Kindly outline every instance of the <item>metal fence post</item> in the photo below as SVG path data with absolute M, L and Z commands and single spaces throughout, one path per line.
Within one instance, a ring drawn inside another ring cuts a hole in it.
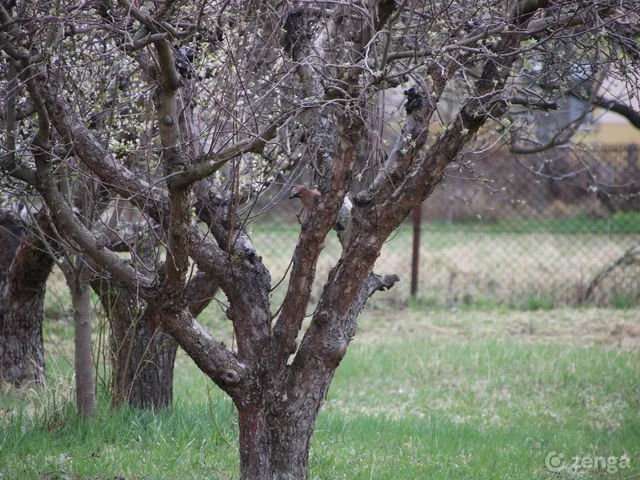
M 419 275 L 420 245 L 421 219 L 422 205 L 418 204 L 414 209 L 412 217 L 413 221 L 413 243 L 412 254 L 411 277 L 411 296 L 415 297 L 418 289 Z

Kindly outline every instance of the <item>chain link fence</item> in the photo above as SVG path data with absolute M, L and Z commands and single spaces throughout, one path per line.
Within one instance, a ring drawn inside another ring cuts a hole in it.
M 419 273 L 416 295 L 420 300 L 443 306 L 508 304 L 522 308 L 549 308 L 554 306 L 591 304 L 604 306 L 627 307 L 640 305 L 640 170 L 637 146 L 603 148 L 596 152 L 575 154 L 567 150 L 520 158 L 497 153 L 484 158 L 465 158 L 452 166 L 434 193 L 423 205 L 419 226 L 409 219 L 386 243 L 374 269 L 380 273 L 398 273 L 403 280 L 392 291 L 378 296 L 384 301 L 405 302 L 410 295 L 411 272 L 417 265 Z M 286 274 L 300 229 L 294 213 L 300 206 L 292 200 L 267 218 L 252 223 L 252 238 L 272 274 L 274 288 L 273 299 L 276 304 L 286 291 Z M 314 295 L 317 299 L 329 271 L 340 256 L 340 245 L 335 235 L 329 235 L 318 265 Z M 412 258 L 415 227 L 420 231 L 417 258 Z

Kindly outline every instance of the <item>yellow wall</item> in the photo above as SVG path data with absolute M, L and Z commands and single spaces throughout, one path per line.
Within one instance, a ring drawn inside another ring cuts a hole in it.
M 593 131 L 587 136 L 587 140 L 592 144 L 611 145 L 629 144 L 632 143 L 640 144 L 640 130 L 635 128 L 630 123 L 599 123 L 593 127 Z

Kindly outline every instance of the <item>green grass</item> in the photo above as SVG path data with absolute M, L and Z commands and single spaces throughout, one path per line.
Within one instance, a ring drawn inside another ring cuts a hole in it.
M 596 216 L 583 212 L 567 218 L 521 218 L 517 217 L 495 221 L 489 221 L 475 217 L 449 222 L 443 220 L 431 221 L 423 221 L 422 227 L 425 231 L 434 232 L 449 232 L 453 231 L 467 233 L 479 232 L 490 233 L 538 233 L 542 232 L 570 234 L 575 233 L 611 234 L 619 233 L 624 234 L 631 233 L 640 234 L 640 212 L 617 212 L 609 216 Z M 271 222 L 253 223 L 250 227 L 250 231 L 261 234 L 275 234 L 291 232 L 298 232 L 300 227 L 294 223 L 284 224 L 280 222 Z M 403 228 L 408 233 L 412 228 L 409 221 Z
M 580 234 L 584 233 L 599 234 L 640 234 L 640 212 L 617 212 L 609 217 L 595 217 L 586 213 L 580 213 L 568 218 L 534 218 L 530 219 L 522 218 L 517 218 L 495 221 L 489 221 L 473 218 L 453 223 L 443 221 L 423 222 L 423 228 L 427 231 L 452 231 L 498 233 L 538 233 L 542 232 L 566 234 Z
M 76 417 L 68 403 L 49 405 L 32 418 L 21 409 L 7 421 L 0 459 L 0 478 L 97 478 L 202 478 L 198 472 L 207 472 L 210 477 L 217 471 L 232 471 L 236 466 L 233 460 L 225 461 L 225 456 L 235 456 L 235 448 L 225 443 L 234 439 L 231 404 L 218 396 L 212 403 L 220 429 L 220 433 L 213 428 L 207 404 L 189 405 L 179 403 L 170 411 L 156 415 L 126 410 L 112 411 L 103 407 L 94 421 L 85 422 Z
M 338 371 L 317 424 L 310 460 L 310 479 L 464 479 L 637 478 L 640 474 L 640 323 L 637 310 L 567 309 L 529 312 L 509 310 L 454 311 L 414 304 L 409 309 L 366 311 L 357 338 Z M 237 427 L 232 403 L 218 390 L 213 388 L 183 353 L 177 359 L 175 382 L 175 406 L 157 416 L 128 410 L 109 411 L 103 398 L 97 419 L 85 423 L 76 417 L 72 406 L 71 374 L 66 366 L 71 344 L 65 329 L 58 326 L 58 343 L 54 349 L 48 341 L 49 386 L 45 392 L 4 393 L 0 398 L 0 479 L 175 479 L 217 479 L 238 478 Z M 545 456 L 555 451 L 570 457 L 629 457 L 630 466 L 613 473 L 589 468 L 573 472 L 550 473 L 545 467 Z M 226 332 L 213 317 L 204 319 L 222 337 Z

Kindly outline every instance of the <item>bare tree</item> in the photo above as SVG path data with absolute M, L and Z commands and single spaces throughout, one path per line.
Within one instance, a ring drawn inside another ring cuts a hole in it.
M 358 315 L 373 292 L 392 287 L 399 277 L 372 272 L 384 242 L 418 204 L 430 195 L 451 162 L 464 162 L 465 155 L 503 143 L 525 152 L 567 144 L 596 101 L 609 78 L 617 76 L 632 89 L 637 79 L 637 1 L 555 2 L 541 0 L 424 2 L 415 1 L 327 2 L 133 2 L 126 0 L 77 5 L 63 0 L 56 3 L 22 2 L 13 13 L 0 8 L 3 30 L 0 42 L 8 63 L 15 65 L 32 129 L 4 160 L 4 169 L 36 190 L 71 247 L 91 258 L 106 278 L 147 302 L 147 314 L 186 351 L 203 372 L 233 399 L 239 413 L 241 477 L 246 478 L 305 478 L 314 423 L 332 379 L 356 331 Z M 305 170 L 322 196 L 302 226 L 293 257 L 286 297 L 275 313 L 268 302 L 272 279 L 244 226 L 253 219 L 256 197 L 282 199 Z M 165 262 L 148 269 L 129 240 L 115 231 L 131 257 L 121 257 L 97 220 L 85 226 L 59 189 L 59 165 L 68 161 L 60 152 L 68 152 L 112 197 L 130 201 L 146 221 Z M 330 272 L 308 327 L 297 341 L 309 306 L 318 257 L 354 179 L 366 173 L 373 180 L 354 196 L 351 221 L 344 232 L 342 255 Z M 236 351 L 218 342 L 199 325 L 189 307 L 189 292 L 204 275 L 225 293 L 237 341 Z M 382 130 L 385 92 L 398 86 L 406 90 L 405 118 L 392 147 L 385 148 Z M 568 122 L 545 122 L 542 113 L 560 109 L 559 94 L 570 91 L 587 97 L 582 113 Z M 107 107 L 95 80 L 112 78 L 115 95 Z M 357 171 L 355 162 L 364 144 L 376 150 Z M 117 87 L 125 77 L 136 85 L 123 99 Z M 91 128 L 96 115 L 108 120 L 99 133 Z M 627 96 L 614 101 L 630 106 Z M 136 143 L 144 131 L 149 141 Z M 190 258 L 201 274 L 194 276 Z

